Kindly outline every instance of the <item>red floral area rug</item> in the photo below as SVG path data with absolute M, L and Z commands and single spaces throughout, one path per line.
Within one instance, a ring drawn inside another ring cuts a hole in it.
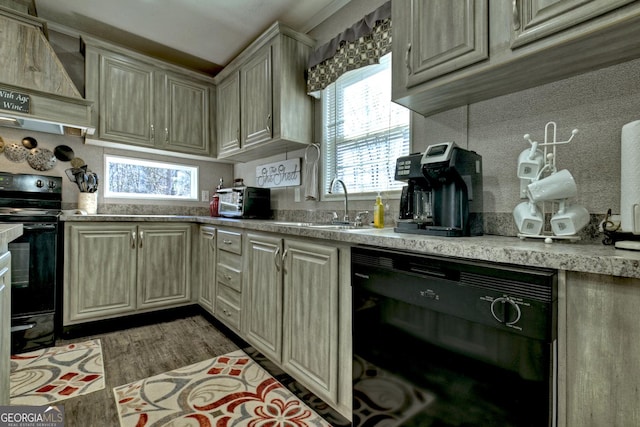
M 26 405 L 41 406 L 100 390 L 105 388 L 102 353 L 100 340 L 91 340 L 85 342 L 38 350 L 11 356 L 10 393 L 10 405 Z
M 290 427 L 331 426 L 326 421 L 297 398 L 293 394 L 242 351 L 234 352 L 169 372 L 114 388 L 121 427 L 136 426 L 226 427 L 235 426 L 264 427 Z

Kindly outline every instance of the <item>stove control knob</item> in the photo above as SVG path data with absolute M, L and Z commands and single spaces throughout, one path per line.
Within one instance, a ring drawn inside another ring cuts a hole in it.
M 36 181 L 36 185 L 38 188 L 42 188 L 44 185 L 43 181 L 39 179 Z
M 48 183 L 48 187 L 49 189 L 53 189 L 57 186 L 56 185 L 55 181 L 49 181 Z

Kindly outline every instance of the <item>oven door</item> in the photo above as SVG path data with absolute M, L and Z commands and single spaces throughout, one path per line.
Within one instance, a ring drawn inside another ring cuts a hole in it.
M 12 317 L 15 317 L 52 311 L 55 307 L 57 223 L 28 223 L 23 225 L 23 236 L 8 244 L 12 257 Z
M 23 235 L 7 245 L 12 255 L 12 296 L 11 300 L 12 308 L 11 329 L 12 355 L 54 345 L 55 337 L 55 313 L 57 229 L 58 223 L 31 223 L 23 222 Z

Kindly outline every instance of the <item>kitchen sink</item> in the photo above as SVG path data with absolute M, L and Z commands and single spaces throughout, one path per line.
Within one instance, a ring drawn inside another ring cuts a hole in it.
M 369 226 L 356 226 L 349 224 L 330 223 L 322 222 L 297 222 L 277 221 L 271 223 L 275 225 L 291 226 L 311 228 L 316 229 L 339 230 L 343 230 L 354 231 L 359 230 L 366 231 L 366 230 L 370 231 L 374 229 L 373 227 Z

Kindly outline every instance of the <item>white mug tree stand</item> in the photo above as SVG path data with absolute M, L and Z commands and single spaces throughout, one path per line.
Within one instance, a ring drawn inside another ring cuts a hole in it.
M 543 223 L 542 232 L 535 234 L 528 234 L 520 232 L 516 235 L 521 239 L 531 238 L 538 239 L 544 239 L 545 243 L 551 243 L 555 240 L 576 241 L 581 239 L 576 235 L 558 235 L 554 234 L 551 228 L 551 224 L 547 217 L 549 214 L 552 216 L 560 211 L 564 210 L 567 199 L 564 198 L 534 202 L 530 197 L 527 190 L 528 184 L 532 183 L 557 172 L 556 162 L 557 160 L 556 149 L 558 145 L 568 144 L 574 137 L 578 133 L 578 129 L 573 129 L 570 138 L 564 141 L 558 141 L 556 131 L 556 122 L 550 121 L 545 126 L 544 143 L 539 143 L 536 141 L 532 141 L 529 134 L 524 134 L 524 138 L 531 145 L 528 158 L 523 161 L 524 151 L 519 159 L 518 172 L 521 183 L 521 198 L 527 198 L 531 204 L 535 204 L 540 210 Z M 541 149 L 543 163 L 539 170 L 531 169 L 527 170 L 535 176 L 530 176 L 526 173 L 521 174 L 521 165 L 532 159 L 531 165 L 539 165 L 540 147 Z M 532 161 L 536 159 L 538 163 Z

